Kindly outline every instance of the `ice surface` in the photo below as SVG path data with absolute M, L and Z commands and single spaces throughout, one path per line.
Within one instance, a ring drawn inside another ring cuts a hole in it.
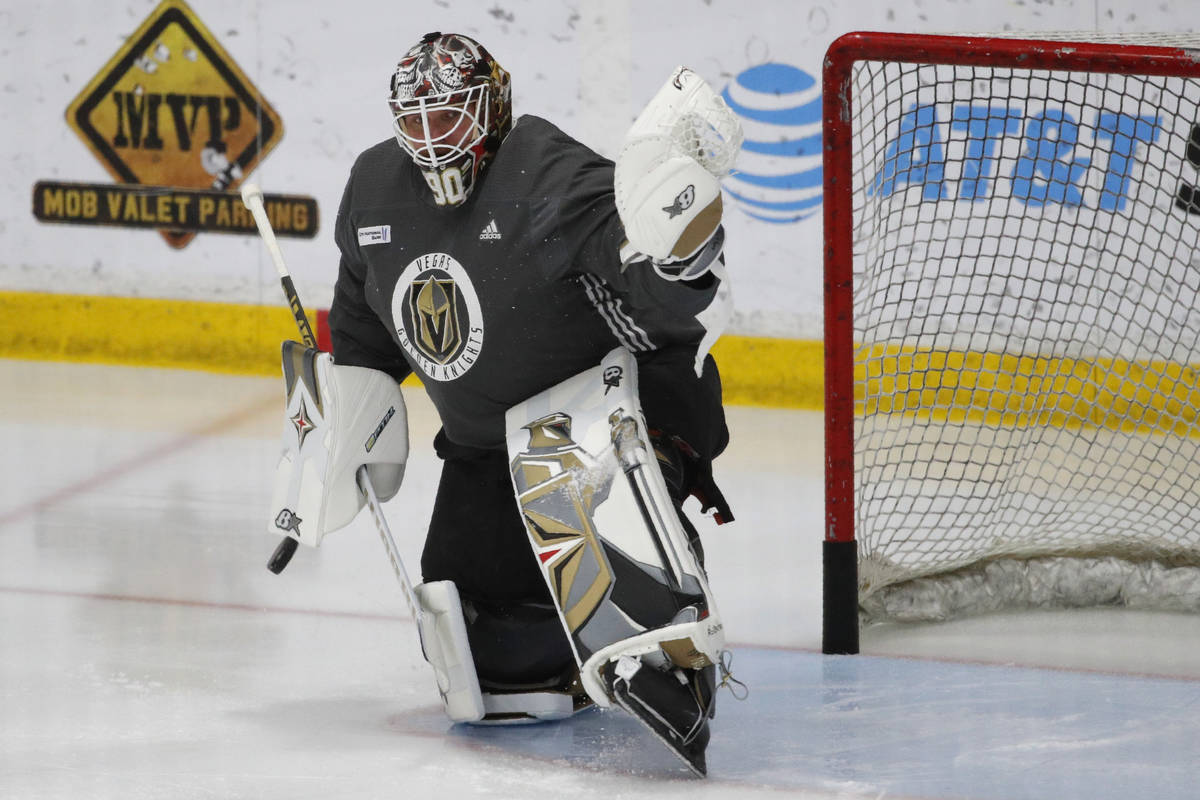
M 1195 616 L 1100 610 L 990 617 L 938 625 L 886 626 L 864 631 L 864 657 L 819 656 L 821 450 L 818 414 L 732 407 L 733 444 L 716 471 L 738 518 L 728 527 L 701 524 L 711 575 L 734 650 L 734 672 L 752 691 L 743 703 L 722 691 L 708 757 L 711 777 L 701 783 L 621 711 L 590 711 L 566 722 L 516 728 L 449 726 L 383 550 L 365 516 L 315 550 L 302 549 L 279 577 L 264 568 L 276 542 L 263 532 L 284 393 L 279 381 L 171 371 L 0 360 L 0 645 L 0 799 L 539 797 L 1066 798 L 1191 797 L 1200 775 L 1194 745 L 1200 696 L 1200 625 Z M 402 492 L 385 506 L 402 553 L 415 572 L 438 467 L 429 445 L 436 424 L 424 395 L 409 391 L 413 453 Z

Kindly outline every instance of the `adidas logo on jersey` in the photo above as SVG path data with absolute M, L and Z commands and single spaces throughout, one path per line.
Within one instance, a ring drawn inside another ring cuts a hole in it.
M 481 232 L 479 236 L 479 240 L 500 240 L 502 237 L 493 218 Z

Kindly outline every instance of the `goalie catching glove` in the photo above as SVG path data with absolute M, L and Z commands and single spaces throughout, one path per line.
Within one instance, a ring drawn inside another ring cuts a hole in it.
M 381 501 L 392 498 L 400 487 L 408 452 L 407 413 L 399 386 L 388 374 L 374 369 L 335 365 L 330 355 L 289 340 L 283 344 L 282 357 L 287 400 L 281 457 L 277 468 L 272 501 L 273 516 L 268 525 L 272 534 L 283 533 L 311 546 L 318 546 L 325 535 L 351 523 L 366 501 L 355 475 L 363 464 Z
M 629 244 L 662 265 L 684 261 L 697 254 L 719 229 L 722 212 L 720 181 L 732 167 L 744 137 L 737 117 L 701 77 L 686 67 L 678 67 L 633 123 L 615 163 L 614 187 L 616 204 Z

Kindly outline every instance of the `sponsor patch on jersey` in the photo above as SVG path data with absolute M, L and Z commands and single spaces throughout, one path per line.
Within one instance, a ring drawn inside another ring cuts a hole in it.
M 482 350 L 484 335 L 483 319 L 477 294 L 463 266 L 447 253 L 428 253 L 411 261 L 401 273 L 392 298 L 393 321 L 401 345 L 425 376 L 437 381 L 449 381 L 459 378 L 473 366 Z
M 369 227 L 359 228 L 357 232 L 359 246 L 390 243 L 391 239 L 391 229 L 390 225 L 379 225 Z

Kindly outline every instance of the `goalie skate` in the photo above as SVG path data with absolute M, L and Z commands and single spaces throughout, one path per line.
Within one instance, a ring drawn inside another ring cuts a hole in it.
M 679 757 L 696 776 L 704 777 L 707 772 L 705 752 L 710 736 L 708 721 L 714 714 L 715 667 L 686 671 L 676 667 L 662 670 L 631 657 L 621 657 L 618 661 L 608 663 L 603 670 L 604 679 L 616 703 L 636 718 Z

